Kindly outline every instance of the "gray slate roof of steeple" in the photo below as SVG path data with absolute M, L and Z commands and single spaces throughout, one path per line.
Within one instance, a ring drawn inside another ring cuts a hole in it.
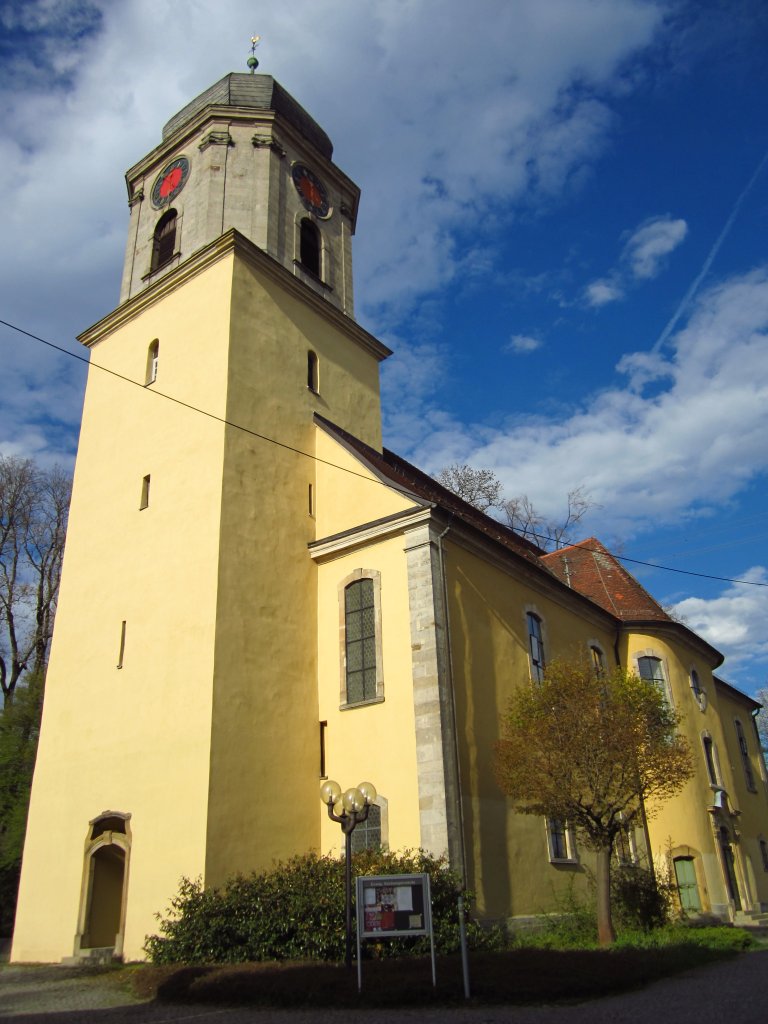
M 230 73 L 199 95 L 167 122 L 163 129 L 163 142 L 190 121 L 207 106 L 232 106 L 274 111 L 294 127 L 328 160 L 332 159 L 333 148 L 330 138 L 306 111 L 283 87 L 270 76 L 241 73 Z

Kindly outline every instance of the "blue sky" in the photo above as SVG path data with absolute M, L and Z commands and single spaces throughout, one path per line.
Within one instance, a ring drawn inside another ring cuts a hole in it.
M 396 351 L 383 371 L 386 444 L 431 472 L 454 460 L 496 470 L 508 496 L 527 494 L 544 513 L 556 518 L 570 489 L 581 485 L 597 504 L 583 527 L 627 557 L 696 573 L 768 584 L 768 65 L 768 8 L 762 0 L 451 0 L 262 0 L 120 0 L 29 0 L 0 4 L 0 179 L 4 201 L 0 317 L 78 352 L 73 336 L 115 307 L 128 222 L 123 171 L 159 142 L 162 124 L 185 103 L 230 70 L 244 70 L 251 33 L 261 33 L 260 70 L 275 76 L 318 120 L 334 140 L 336 161 L 363 189 L 355 246 L 357 317 Z M 0 451 L 71 463 L 76 446 L 85 370 L 75 361 L 0 327 Z M 651 591 L 728 656 L 721 674 L 750 692 L 764 684 L 768 673 L 768 589 L 628 565 Z

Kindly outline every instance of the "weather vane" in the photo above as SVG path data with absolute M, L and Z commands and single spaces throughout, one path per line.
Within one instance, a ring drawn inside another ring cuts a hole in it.
M 251 37 L 251 55 L 246 62 L 251 74 L 254 74 L 259 64 L 259 62 L 255 55 L 256 48 L 260 41 L 260 35 L 255 35 Z

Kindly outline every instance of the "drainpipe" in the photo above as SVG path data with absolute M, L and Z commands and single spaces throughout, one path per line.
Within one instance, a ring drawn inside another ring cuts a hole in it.
M 463 888 L 467 886 L 465 839 L 463 804 L 461 784 L 457 720 L 450 619 L 447 582 L 443 544 L 443 540 L 451 528 L 449 524 L 437 538 L 437 547 L 444 608 L 444 616 L 446 635 L 448 685 L 451 699 L 452 728 L 454 749 L 456 800 L 458 815 L 459 841 L 461 862 L 459 872 Z

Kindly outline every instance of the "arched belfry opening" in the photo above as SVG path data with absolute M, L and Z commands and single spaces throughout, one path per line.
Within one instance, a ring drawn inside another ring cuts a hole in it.
M 74 952 L 75 956 L 82 955 L 87 951 L 100 950 L 105 957 L 121 957 L 123 950 L 128 873 L 131 837 L 129 821 L 131 815 L 120 812 L 106 811 L 90 821 L 86 839 L 80 908 Z
M 151 264 L 151 271 L 153 272 L 161 268 L 173 258 L 176 246 L 177 226 L 177 213 L 176 209 L 170 209 L 160 218 L 154 230 Z
M 321 277 L 321 238 L 319 228 L 308 218 L 302 218 L 300 225 L 300 262 L 303 268 L 319 278 Z

